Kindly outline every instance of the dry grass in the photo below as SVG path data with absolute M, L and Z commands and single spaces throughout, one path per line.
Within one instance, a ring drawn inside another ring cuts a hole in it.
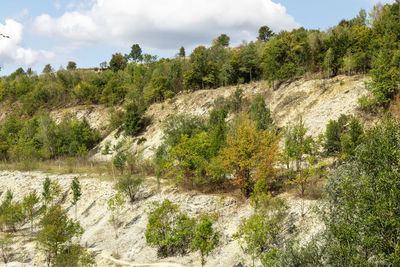
M 110 162 L 91 162 L 84 159 L 74 158 L 67 158 L 69 159 L 59 160 L 37 161 L 5 162 L 0 162 L 0 170 L 6 170 L 29 171 L 38 171 L 51 174 L 68 174 L 72 173 L 77 174 L 86 174 L 90 178 L 97 178 L 103 180 L 110 181 L 114 179 L 116 174 L 113 174 L 113 168 Z

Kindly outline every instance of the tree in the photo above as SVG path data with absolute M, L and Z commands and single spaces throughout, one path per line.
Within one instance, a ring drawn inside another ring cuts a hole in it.
M 180 58 L 184 58 L 186 56 L 185 49 L 182 45 L 181 48 L 180 47 L 178 55 Z
M 249 119 L 253 120 L 258 131 L 259 130 L 265 130 L 272 126 L 273 125 L 273 121 L 271 117 L 271 113 L 269 109 L 266 107 L 264 99 L 260 94 L 257 94 L 253 100 L 251 106 L 250 105 Z
M 115 238 L 118 238 L 118 229 L 120 221 L 119 222 L 120 212 L 122 207 L 125 203 L 125 201 L 122 195 L 121 191 L 118 191 L 113 197 L 109 199 L 108 204 L 108 210 L 110 210 L 112 214 L 111 215 L 109 220 L 112 224 L 115 232 Z
M 332 48 L 329 48 L 325 55 L 324 60 L 324 67 L 327 73 L 328 77 L 328 80 L 330 77 L 331 70 L 332 68 L 333 62 L 335 58 L 334 52 Z
M 271 177 L 273 177 L 274 171 L 273 165 L 278 159 L 279 151 L 278 138 L 275 132 L 266 130 L 261 132 L 257 131 L 254 124 L 246 118 L 243 118 L 233 133 L 227 137 L 227 146 L 222 150 L 220 158 L 224 169 L 228 171 L 233 171 L 234 178 L 233 182 L 241 189 L 244 196 L 249 197 L 253 191 L 255 183 L 261 180 L 268 184 Z
M 243 252 L 250 255 L 252 259 L 252 266 L 255 266 L 255 260 L 261 258 L 267 254 L 271 253 L 280 248 L 280 240 L 283 235 L 284 223 L 288 213 L 288 207 L 284 199 L 274 199 L 268 201 L 264 207 L 256 210 L 254 214 L 247 219 L 242 220 L 237 232 L 235 233 L 234 238 L 238 240 L 241 248 Z
M 133 136 L 139 131 L 143 128 L 144 124 L 143 114 L 145 113 L 146 109 L 142 107 L 142 108 L 138 105 L 135 103 L 130 103 L 132 104 L 128 104 L 125 108 L 126 111 L 125 116 L 125 123 L 124 121 L 125 131 L 126 135 Z
M 296 171 L 300 171 L 303 162 L 306 154 L 311 154 L 312 150 L 312 145 L 313 141 L 311 137 L 307 135 L 307 129 L 301 117 L 299 122 L 293 126 L 289 124 L 285 127 L 284 132 L 284 136 L 285 140 L 283 153 L 284 161 L 289 169 L 290 161 L 294 160 L 296 164 Z
M 193 239 L 196 220 L 190 218 L 184 213 L 180 212 L 178 206 L 166 199 L 161 203 L 154 203 L 148 214 L 148 222 L 145 233 L 146 241 L 147 244 L 152 247 L 157 247 L 159 256 L 162 257 L 170 256 L 178 254 L 185 255 L 189 249 Z
M 124 70 L 127 65 L 127 59 L 120 53 L 115 53 L 117 54 L 113 54 L 111 59 L 109 63 L 110 69 L 115 72 L 119 71 L 120 70 Z
M 125 152 L 121 151 L 119 151 L 115 156 L 112 163 L 113 163 L 114 166 L 120 171 L 121 175 L 122 175 L 126 166 L 127 158 L 127 156 Z
M 67 65 L 67 70 L 72 71 L 72 70 L 76 70 L 77 66 L 77 64 L 75 62 L 71 61 L 69 61 Z
M 398 208 L 400 204 L 400 199 L 396 196 L 400 195 L 400 165 L 400 124 L 398 120 L 385 119 L 382 124 L 372 128 L 366 132 L 363 143 L 356 150 L 354 158 L 336 169 L 329 178 L 326 187 L 327 194 L 324 223 L 327 229 L 325 245 L 322 249 L 325 253 L 324 262 L 331 266 L 351 266 L 358 265 L 363 266 L 383 264 L 393 266 L 400 265 L 399 236 L 396 229 L 400 229 L 400 212 Z
M 139 62 L 143 60 L 142 51 L 141 46 L 140 48 L 139 44 L 135 44 L 131 46 L 131 50 L 129 56 L 128 54 L 128 58 L 129 58 L 135 62 Z
M 54 71 L 53 67 L 49 64 L 46 64 L 42 72 L 44 74 L 50 74 L 54 72 Z
M 28 195 L 24 197 L 23 202 L 22 202 L 26 216 L 28 217 L 31 223 L 31 232 L 33 232 L 33 227 L 35 211 L 35 207 L 38 202 L 39 204 L 40 199 L 37 195 L 36 191 L 31 191 Z
M 267 26 L 261 26 L 258 32 L 259 34 L 257 38 L 259 41 L 268 42 L 270 38 L 271 38 L 275 35 L 271 29 Z
M 142 178 L 137 178 L 130 175 L 126 175 L 117 180 L 116 186 L 115 184 L 115 189 L 126 194 L 129 198 L 131 203 L 135 202 L 135 197 L 139 189 L 139 186 L 143 183 L 144 179 Z
M 75 218 L 77 221 L 77 204 L 80 199 L 81 195 L 82 195 L 80 183 L 78 177 L 74 177 L 71 184 L 71 188 L 73 197 L 72 196 L 71 204 L 75 206 Z
M 341 151 L 341 137 L 345 132 L 345 127 L 349 119 L 346 115 L 342 114 L 339 118 L 338 120 L 330 120 L 326 127 L 324 138 L 325 140 L 324 145 L 323 143 L 324 148 L 328 155 L 332 155 L 336 153 L 340 153 Z
M 223 47 L 227 47 L 229 46 L 230 38 L 229 36 L 225 34 L 221 34 L 216 40 L 216 44 L 221 46 Z
M 43 182 L 43 186 L 42 197 L 44 204 L 43 202 L 43 207 L 46 208 L 51 204 L 53 204 L 54 200 L 58 197 L 61 191 L 61 189 L 59 185 L 56 181 L 51 181 L 49 177 L 46 177 L 45 181 Z
M 107 69 L 108 65 L 109 64 L 105 61 L 103 62 L 102 62 L 99 64 L 101 69 L 103 70 Z
M 199 223 L 195 226 L 194 235 L 192 243 L 191 248 L 200 252 L 201 260 L 201 264 L 203 267 L 206 263 L 206 258 L 211 251 L 218 245 L 219 241 L 219 233 L 213 228 L 213 224 L 212 219 L 208 216 L 202 216 Z
M 83 234 L 83 230 L 78 222 L 74 222 L 68 218 L 66 211 L 62 209 L 60 205 L 56 205 L 50 207 L 46 212 L 43 217 L 40 221 L 39 224 L 42 228 L 38 235 L 36 239 L 37 243 L 37 248 L 44 253 L 47 265 L 49 267 L 55 262 L 56 258 L 64 254 L 69 254 L 69 249 L 73 243 L 73 238 L 81 236 Z
M 240 56 L 242 65 L 239 70 L 245 73 L 248 73 L 250 82 L 253 80 L 253 76 L 255 76 L 257 70 L 259 65 L 259 60 L 260 60 L 255 44 L 251 41 L 248 45 L 243 47 L 240 51 Z

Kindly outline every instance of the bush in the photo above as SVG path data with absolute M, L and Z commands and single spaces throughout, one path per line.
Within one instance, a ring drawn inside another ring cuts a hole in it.
M 235 233 L 234 238 L 238 240 L 243 252 L 250 255 L 254 264 L 254 260 L 262 258 L 278 249 L 282 248 L 284 232 L 283 229 L 285 220 L 288 214 L 287 210 L 288 208 L 284 199 L 274 199 L 266 202 L 264 206 L 256 210 L 255 213 L 248 218 L 243 220 L 239 226 L 237 233 Z
M 152 247 L 156 247 L 158 250 L 158 255 L 162 257 L 172 256 L 178 254 L 183 255 L 188 252 L 194 236 L 194 232 L 196 221 L 190 218 L 184 213 L 180 212 L 178 206 L 166 199 L 161 203 L 154 203 L 148 214 L 148 222 L 145 234 L 147 244 Z
M 127 195 L 132 203 L 135 201 L 135 197 L 138 191 L 140 186 L 144 180 L 143 178 L 134 177 L 130 175 L 126 175 L 121 178 L 119 178 L 115 186 L 115 189 L 120 191 Z
M 213 223 L 212 219 L 208 216 L 202 216 L 199 222 L 196 226 L 194 232 L 194 237 L 192 243 L 191 248 L 200 252 L 201 260 L 201 265 L 204 266 L 206 262 L 206 258 L 211 251 L 218 245 L 219 241 L 219 233 L 213 227 Z
M 266 107 L 264 99 L 259 93 L 258 95 L 256 95 L 250 107 L 249 119 L 253 120 L 255 122 L 257 130 L 265 130 L 272 126 L 273 125 L 273 121 L 271 117 L 271 113 L 269 109 Z
M 139 108 L 139 106 L 135 103 L 131 103 L 124 108 L 126 109 L 124 125 L 125 129 L 125 134 L 131 136 L 133 136 L 141 130 L 144 126 L 144 121 L 143 117 L 145 110 L 144 108 Z

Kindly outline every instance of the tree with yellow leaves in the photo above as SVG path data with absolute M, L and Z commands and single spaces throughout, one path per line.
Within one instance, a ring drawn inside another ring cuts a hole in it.
M 243 194 L 247 197 L 253 192 L 254 186 L 257 181 L 271 182 L 271 177 L 273 177 L 275 172 L 273 164 L 279 160 L 279 152 L 278 137 L 274 132 L 267 130 L 261 131 L 257 131 L 254 123 L 243 117 L 233 134 L 227 137 L 227 147 L 222 150 L 221 157 L 222 166 L 225 170 L 233 172 L 234 178 L 233 183 L 241 189 Z

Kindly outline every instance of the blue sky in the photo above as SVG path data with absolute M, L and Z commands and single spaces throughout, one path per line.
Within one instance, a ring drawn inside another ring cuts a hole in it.
M 110 60 L 112 54 L 116 52 L 127 53 L 132 44 L 139 43 L 144 52 L 172 58 L 181 45 L 185 46 L 187 52 L 199 45 L 209 45 L 212 39 L 224 32 L 231 37 L 231 44 L 236 45 L 244 40 L 248 41 L 255 40 L 259 26 L 268 25 L 275 31 L 288 30 L 302 26 L 309 29 L 319 29 L 324 30 L 336 24 L 342 19 L 351 19 L 363 8 L 369 11 L 379 1 L 369 0 L 338 0 L 334 1 L 312 0 L 171 0 L 56 0 L 24 1 L 20 0 L 8 1 L 0 0 L 0 33 L 9 34 L 10 39 L 0 39 L 0 57 L 1 75 L 9 74 L 19 67 L 31 67 L 39 73 L 48 62 L 56 69 L 67 64 L 71 60 L 76 62 L 79 67 L 96 67 L 101 62 Z

